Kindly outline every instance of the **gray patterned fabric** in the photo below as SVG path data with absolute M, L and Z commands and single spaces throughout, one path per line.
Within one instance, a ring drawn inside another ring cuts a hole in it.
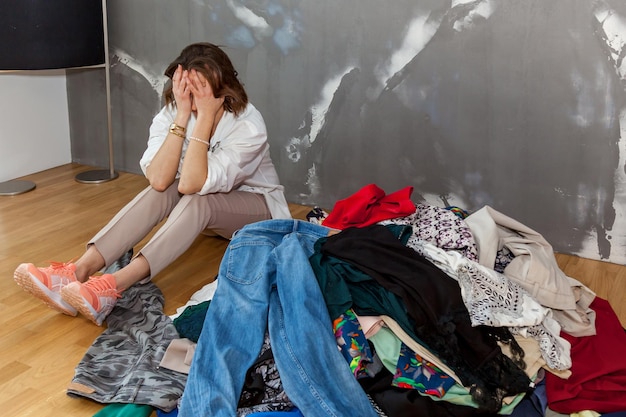
M 101 403 L 129 403 L 150 405 L 166 412 L 172 411 L 177 405 L 179 399 L 182 395 L 187 375 L 163 368 L 159 368 L 159 364 L 171 340 L 180 337 L 171 319 L 163 313 L 163 295 L 155 284 L 149 282 L 142 285 L 136 285 L 126 290 L 107 319 L 107 328 L 94 342 L 76 368 L 74 377 L 67 391 L 68 395 L 86 397 Z

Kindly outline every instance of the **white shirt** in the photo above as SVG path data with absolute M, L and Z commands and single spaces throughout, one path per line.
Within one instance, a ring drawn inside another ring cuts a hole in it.
M 238 117 L 228 111 L 224 113 L 215 130 L 207 156 L 208 160 L 208 170 L 206 182 L 198 193 L 202 195 L 235 190 L 259 193 L 264 195 L 273 219 L 290 219 L 291 215 L 277 173 L 270 157 L 266 126 L 261 114 L 250 102 Z M 153 119 L 147 148 L 139 162 L 145 176 L 148 166 L 167 137 L 170 124 L 174 121 L 176 110 L 172 105 L 163 107 Z M 186 137 L 183 144 L 182 153 L 176 178 L 180 177 L 184 157 L 190 141 Z M 192 114 L 187 126 L 187 132 L 192 132 L 197 118 Z M 183 140 L 177 136 L 174 140 Z

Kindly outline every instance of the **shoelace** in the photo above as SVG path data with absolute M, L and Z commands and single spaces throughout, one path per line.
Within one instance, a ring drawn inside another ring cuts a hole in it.
M 62 279 L 69 279 L 70 282 L 76 278 L 75 270 L 70 267 L 73 261 L 73 260 L 67 262 L 47 261 L 51 264 L 48 268 L 44 268 L 43 271 L 48 270 L 48 273 L 55 273 L 62 276 L 66 276 Z
M 74 262 L 74 259 L 71 260 L 67 262 L 49 261 L 50 265 L 50 269 L 55 270 L 62 270 L 67 269 L 74 273 L 69 266 Z
M 115 298 L 121 298 L 121 293 L 115 288 L 111 288 L 108 282 L 104 279 L 89 279 L 84 285 L 95 293 L 107 293 L 113 290 Z

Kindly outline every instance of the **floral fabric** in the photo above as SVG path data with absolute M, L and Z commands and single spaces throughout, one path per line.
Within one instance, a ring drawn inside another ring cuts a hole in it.
M 422 393 L 434 396 L 441 398 L 447 391 L 455 383 L 454 379 L 447 375 L 433 364 L 414 352 L 403 343 L 402 343 L 396 371 L 392 381 L 392 385 L 401 388 L 415 389 Z

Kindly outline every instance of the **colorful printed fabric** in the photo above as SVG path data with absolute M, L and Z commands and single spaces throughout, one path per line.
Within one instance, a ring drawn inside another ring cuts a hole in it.
M 342 354 L 348 363 L 352 372 L 357 379 L 373 375 L 368 369 L 368 365 L 373 363 L 373 359 L 370 347 L 354 311 L 350 309 L 333 321 L 333 330 L 339 347 Z
M 442 398 L 449 388 L 455 384 L 454 379 L 450 377 L 433 364 L 414 352 L 402 342 L 396 372 L 392 381 L 392 385 L 401 388 L 415 389 L 422 393 Z
M 464 219 L 470 214 L 465 210 L 459 207 L 455 206 L 448 206 L 444 208 L 450 211 L 459 217 L 459 218 Z

